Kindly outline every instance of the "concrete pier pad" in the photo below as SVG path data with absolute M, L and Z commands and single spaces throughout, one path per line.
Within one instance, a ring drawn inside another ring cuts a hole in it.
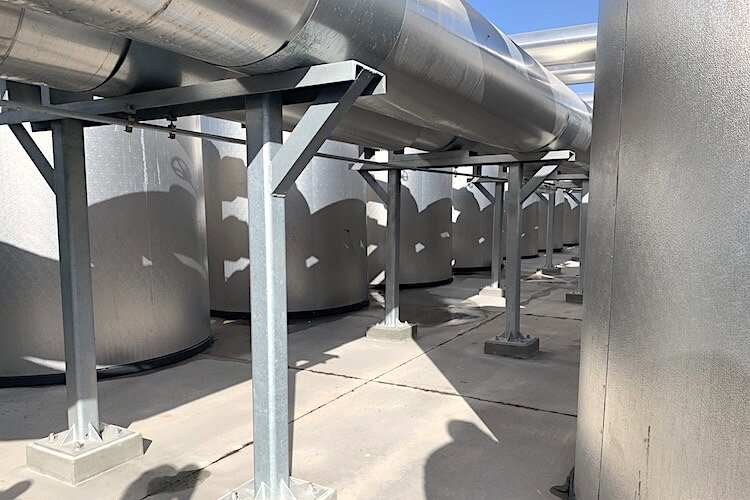
M 392 327 L 379 324 L 371 327 L 367 330 L 366 337 L 372 340 L 386 342 L 402 342 L 417 337 L 417 326 L 406 323 L 400 323 L 398 326 Z
M 100 440 L 88 440 L 82 443 L 66 440 L 69 430 L 56 434 L 51 434 L 48 438 L 30 443 L 26 448 L 27 466 L 30 470 L 72 485 L 77 485 L 93 477 L 143 455 L 143 442 L 141 434 L 113 425 L 104 425 Z
M 540 342 L 538 338 L 528 338 L 515 342 L 507 342 L 504 337 L 498 337 L 485 342 L 484 354 L 487 354 L 522 359 L 529 359 L 536 355 L 539 351 L 540 346 Z
M 545 275 L 561 275 L 562 273 L 562 268 L 558 267 L 553 267 L 551 268 L 543 268 L 539 269 L 540 272 Z
M 584 300 L 584 297 L 582 293 L 574 292 L 572 293 L 567 293 L 566 296 L 566 301 L 567 303 L 578 304 L 583 304 Z
M 336 500 L 337 496 L 334 489 L 322 486 L 299 479 L 290 478 L 290 483 L 288 488 L 284 486 L 282 494 L 284 500 Z M 264 487 L 256 496 L 255 491 L 254 479 L 237 488 L 219 499 L 220 500 L 270 500 L 268 493 Z

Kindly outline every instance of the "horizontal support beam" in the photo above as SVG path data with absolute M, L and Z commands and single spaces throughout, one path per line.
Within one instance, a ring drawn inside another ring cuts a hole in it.
M 131 94 L 126 96 L 58 105 L 49 108 L 99 115 L 116 116 L 128 115 L 140 120 L 146 120 L 230 111 L 244 109 L 244 98 L 249 95 L 272 93 L 283 93 L 285 104 L 312 102 L 323 87 L 339 84 L 351 84 L 364 72 L 373 74 L 373 81 L 363 95 L 378 95 L 386 93 L 385 75 L 355 61 L 345 61 L 340 63 L 325 64 L 280 72 L 211 82 L 181 87 Z M 0 113 L 0 124 L 49 121 L 59 117 L 50 111 L 49 113 L 30 112 L 26 111 Z

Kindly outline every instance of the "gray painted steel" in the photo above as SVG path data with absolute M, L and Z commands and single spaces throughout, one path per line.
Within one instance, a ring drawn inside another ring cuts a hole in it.
M 452 182 L 452 175 L 415 171 L 402 171 L 401 210 L 400 280 L 402 285 L 421 285 L 452 280 L 452 245 L 451 238 L 452 224 L 451 220 L 452 204 L 451 200 Z M 368 186 L 367 219 L 368 245 L 368 265 L 370 282 L 376 286 L 384 283 L 385 234 L 387 215 L 385 205 Z M 387 172 L 373 172 L 374 177 L 382 183 L 387 182 Z
M 100 367 L 129 364 L 172 354 L 203 343 L 210 338 L 204 210 L 200 140 L 185 138 L 169 140 L 162 134 L 137 130 L 127 135 L 121 127 L 86 128 L 85 137 L 97 360 Z M 7 127 L 0 127 L 0 175 L 5 181 L 0 186 L 3 208 L 0 212 L 0 304 L 2 347 L 0 351 L 0 377 L 27 376 L 60 373 L 64 367 L 58 248 L 54 195 Z M 52 143 L 49 133 L 33 133 L 33 137 L 50 160 Z M 180 119 L 178 126 L 197 129 L 197 118 Z
M 563 245 L 570 246 L 579 244 L 580 222 L 581 218 L 580 211 L 580 192 L 565 193 L 565 201 L 563 204 L 563 214 L 562 225 L 563 229 L 562 240 Z
M 750 155 L 748 81 L 750 77 L 750 47 L 746 42 L 750 11 L 746 2 L 685 2 L 681 0 L 606 0 L 600 5 L 601 37 L 597 91 L 588 235 L 592 245 L 587 255 L 575 480 L 577 497 L 584 500 L 632 498 L 675 499 L 746 499 L 750 488 L 750 334 L 750 270 L 747 260 L 750 207 L 746 179 Z
M 558 251 L 563 249 L 564 219 L 565 208 L 564 206 L 565 202 L 563 194 L 558 190 L 555 200 L 555 221 L 556 221 L 553 241 L 554 245 L 554 250 Z M 539 213 L 537 221 L 538 233 L 538 250 L 544 252 L 546 248 L 547 214 L 546 204 L 542 204 L 537 198 L 535 203 L 541 205 L 539 209 Z M 542 196 L 549 197 L 547 193 L 538 193 L 537 196 Z
M 302 2 L 259 0 L 245 1 L 239 15 L 228 1 L 185 0 L 158 5 L 144 0 L 123 5 L 119 0 L 21 0 L 14 3 L 38 7 L 62 16 L 211 63 L 254 74 L 351 59 L 358 60 L 388 75 L 388 94 L 359 101 L 358 107 L 419 127 L 427 126 L 465 142 L 522 153 L 546 148 L 588 151 L 590 142 L 591 122 L 589 109 L 576 95 L 463 0 L 309 0 Z M 149 19 L 143 26 L 138 19 Z M 421 141 L 412 139 L 408 146 Z
M 452 197 L 453 208 L 452 213 L 453 228 L 452 233 L 453 265 L 455 269 L 469 269 L 490 267 L 492 263 L 493 219 L 494 201 L 475 185 L 471 182 L 471 177 L 461 176 L 453 176 Z M 482 175 L 496 175 L 499 171 L 499 167 L 482 167 Z M 482 183 L 488 192 L 494 195 L 495 191 L 495 183 Z M 459 167 L 456 171 L 467 174 L 472 174 L 472 167 Z
M 286 239 L 289 312 L 300 313 L 352 306 L 368 300 L 365 183 L 357 173 L 349 171 L 345 163 L 315 158 L 286 196 Z M 203 140 L 211 302 L 211 310 L 244 314 L 249 313 L 249 254 L 247 236 L 246 152 L 244 146 L 215 141 Z M 238 123 L 202 116 L 201 127 L 203 132 L 241 138 L 243 131 Z M 327 153 L 357 158 L 357 147 L 330 141 L 320 151 Z

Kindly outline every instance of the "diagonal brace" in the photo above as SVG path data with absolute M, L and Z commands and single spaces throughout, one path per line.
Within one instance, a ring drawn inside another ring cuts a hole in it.
M 388 198 L 386 190 L 382 187 L 378 181 L 374 178 L 370 172 L 360 170 L 359 172 L 362 177 L 373 190 L 380 200 L 387 204 L 387 198 Z
M 51 190 L 55 193 L 54 169 L 29 133 L 23 125 L 19 124 L 11 124 L 9 127 L 40 173 Z
M 559 169 L 559 165 L 546 165 L 539 169 L 532 178 L 522 187 L 520 195 L 520 202 L 522 203 L 528 199 L 535 191 Z
M 356 79 L 347 88 L 334 87 L 323 90 L 314 103 L 310 106 L 294 129 L 292 133 L 272 161 L 273 167 L 272 185 L 274 186 L 273 195 L 285 195 L 301 173 L 355 102 L 367 90 L 371 83 L 378 75 L 363 69 Z

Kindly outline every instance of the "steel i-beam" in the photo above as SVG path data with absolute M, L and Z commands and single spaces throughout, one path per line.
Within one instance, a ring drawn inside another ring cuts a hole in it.
M 541 270 L 542 274 L 547 275 L 559 275 L 563 272 L 561 268 L 554 266 L 553 258 L 554 254 L 554 241 L 556 218 L 556 207 L 558 190 L 554 189 L 549 195 L 547 206 L 546 236 L 545 261 L 544 267 Z

